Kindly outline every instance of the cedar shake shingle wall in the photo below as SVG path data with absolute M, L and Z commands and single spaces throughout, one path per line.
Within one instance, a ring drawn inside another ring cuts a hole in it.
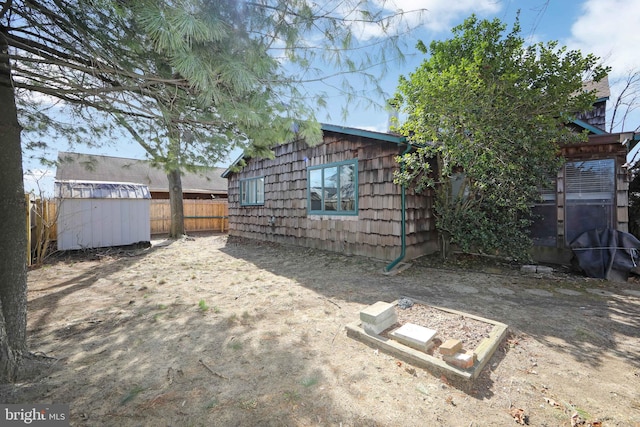
M 405 148 L 394 143 L 325 131 L 323 144 L 310 148 L 302 140 L 275 147 L 275 159 L 249 159 L 242 171 L 229 175 L 229 231 L 231 235 L 321 249 L 393 261 L 401 252 L 401 187 L 393 183 L 393 172 L 398 166 L 394 159 Z M 351 160 L 358 159 L 358 216 L 326 215 L 307 215 L 307 167 Z M 406 195 L 406 226 L 407 260 L 437 250 L 437 242 L 430 195 L 417 195 L 407 188 Z M 265 206 L 240 206 L 239 193 L 239 183 L 241 179 L 264 176 L 265 184 Z

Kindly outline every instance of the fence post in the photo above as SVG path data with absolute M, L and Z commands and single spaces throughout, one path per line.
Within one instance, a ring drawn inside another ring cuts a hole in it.
M 31 238 L 32 240 L 31 231 L 31 211 L 30 194 L 26 192 L 25 196 L 26 214 L 26 229 L 27 241 L 26 250 L 27 266 L 31 266 Z

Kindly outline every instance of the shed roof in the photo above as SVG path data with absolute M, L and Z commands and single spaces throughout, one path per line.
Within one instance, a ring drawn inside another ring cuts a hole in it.
M 55 197 L 69 199 L 87 199 L 91 198 L 108 199 L 151 199 L 149 190 L 146 185 L 137 183 L 121 182 L 85 181 L 65 180 L 65 181 L 55 181 Z
M 166 173 L 162 170 L 151 165 L 151 161 L 108 156 L 65 152 L 59 152 L 55 180 L 68 180 L 139 183 L 147 186 L 151 192 L 168 192 L 168 183 Z M 202 174 L 198 173 L 185 172 L 182 177 L 183 192 L 200 193 L 227 194 L 227 182 L 221 175 L 225 168 L 211 168 Z

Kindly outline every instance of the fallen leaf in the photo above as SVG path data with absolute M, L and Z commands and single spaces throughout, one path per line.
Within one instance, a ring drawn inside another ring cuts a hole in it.
M 445 400 L 446 403 L 452 405 L 452 406 L 456 406 L 453 400 L 453 397 L 450 395 L 446 397 Z
M 413 376 L 417 376 L 416 371 L 414 368 L 410 367 L 406 367 L 405 370 L 408 373 Z
M 572 415 L 571 420 L 571 427 L 583 426 L 586 424 L 584 419 L 576 412 Z
M 399 367 L 403 366 L 402 365 L 402 362 L 398 361 L 396 361 L 396 365 Z
M 514 419 L 515 422 L 522 425 L 528 425 L 528 416 L 526 415 L 524 410 L 519 408 L 513 408 L 510 413 L 510 414 Z
M 593 427 L 602 427 L 602 422 L 598 421 L 594 421 L 590 423 L 590 426 Z

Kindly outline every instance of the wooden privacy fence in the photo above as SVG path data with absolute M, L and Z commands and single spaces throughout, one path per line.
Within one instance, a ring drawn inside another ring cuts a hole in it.
M 206 231 L 215 231 L 224 232 L 228 230 L 228 204 L 226 200 L 197 200 L 185 199 L 183 202 L 185 231 L 189 232 Z M 150 213 L 151 234 L 167 234 L 170 230 L 170 222 L 171 220 L 169 200 L 151 200 Z
M 26 222 L 27 244 L 27 265 L 34 263 L 40 263 L 46 256 L 50 248 L 50 244 L 56 240 L 57 228 L 57 204 L 55 200 L 42 198 L 34 198 L 29 194 L 25 194 L 26 210 L 27 221 Z

